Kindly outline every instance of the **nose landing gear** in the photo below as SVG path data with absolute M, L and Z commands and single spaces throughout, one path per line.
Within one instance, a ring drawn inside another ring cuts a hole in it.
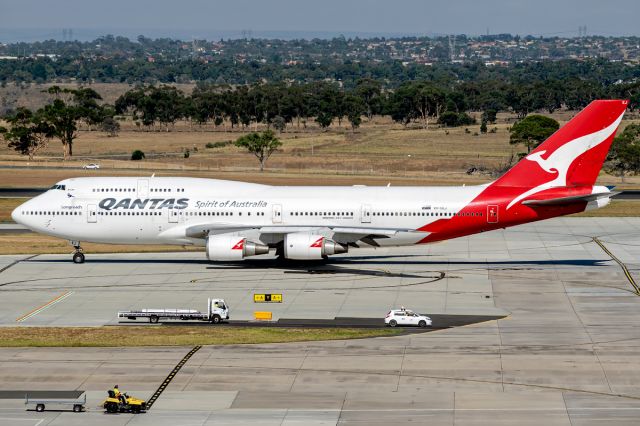
M 84 255 L 79 241 L 71 241 L 71 244 L 74 246 L 75 250 L 72 259 L 75 264 L 81 264 L 85 262 L 85 255 Z

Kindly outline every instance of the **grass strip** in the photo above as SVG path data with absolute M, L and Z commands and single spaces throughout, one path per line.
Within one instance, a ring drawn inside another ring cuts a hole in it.
M 390 329 L 320 328 L 232 327 L 217 326 L 106 326 L 102 327 L 0 327 L 0 347 L 119 347 L 164 346 L 225 345 L 298 342 L 303 341 L 338 340 L 390 336 L 398 335 L 402 330 Z

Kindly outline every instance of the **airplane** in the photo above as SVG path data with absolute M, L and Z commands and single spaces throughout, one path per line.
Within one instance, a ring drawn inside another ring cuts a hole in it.
M 85 257 L 79 241 L 120 244 L 167 244 L 204 246 L 209 261 L 233 261 L 274 251 L 281 258 L 300 260 L 326 259 L 329 255 L 342 254 L 353 248 L 403 246 L 435 242 L 580 212 L 606 206 L 615 193 L 595 183 L 628 104 L 627 100 L 596 100 L 495 181 L 483 185 L 448 187 L 290 186 L 274 186 L 213 179 L 177 177 L 89 177 L 66 179 L 52 186 L 49 190 L 17 207 L 12 213 L 13 220 L 36 232 L 69 240 L 75 248 L 73 263 L 84 263 Z

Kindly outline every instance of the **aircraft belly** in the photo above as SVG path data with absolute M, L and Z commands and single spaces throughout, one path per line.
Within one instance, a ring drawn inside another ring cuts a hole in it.
M 382 247 L 403 246 L 413 245 L 416 244 L 421 240 L 428 236 L 430 233 L 422 232 L 400 232 L 395 235 L 389 238 L 378 238 L 374 240 Z

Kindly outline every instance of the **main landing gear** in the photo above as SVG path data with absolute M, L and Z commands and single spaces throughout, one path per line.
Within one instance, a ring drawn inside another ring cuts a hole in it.
M 85 262 L 85 255 L 83 254 L 81 246 L 79 241 L 71 241 L 71 244 L 75 247 L 75 251 L 72 258 L 74 263 L 77 264 L 81 264 Z

